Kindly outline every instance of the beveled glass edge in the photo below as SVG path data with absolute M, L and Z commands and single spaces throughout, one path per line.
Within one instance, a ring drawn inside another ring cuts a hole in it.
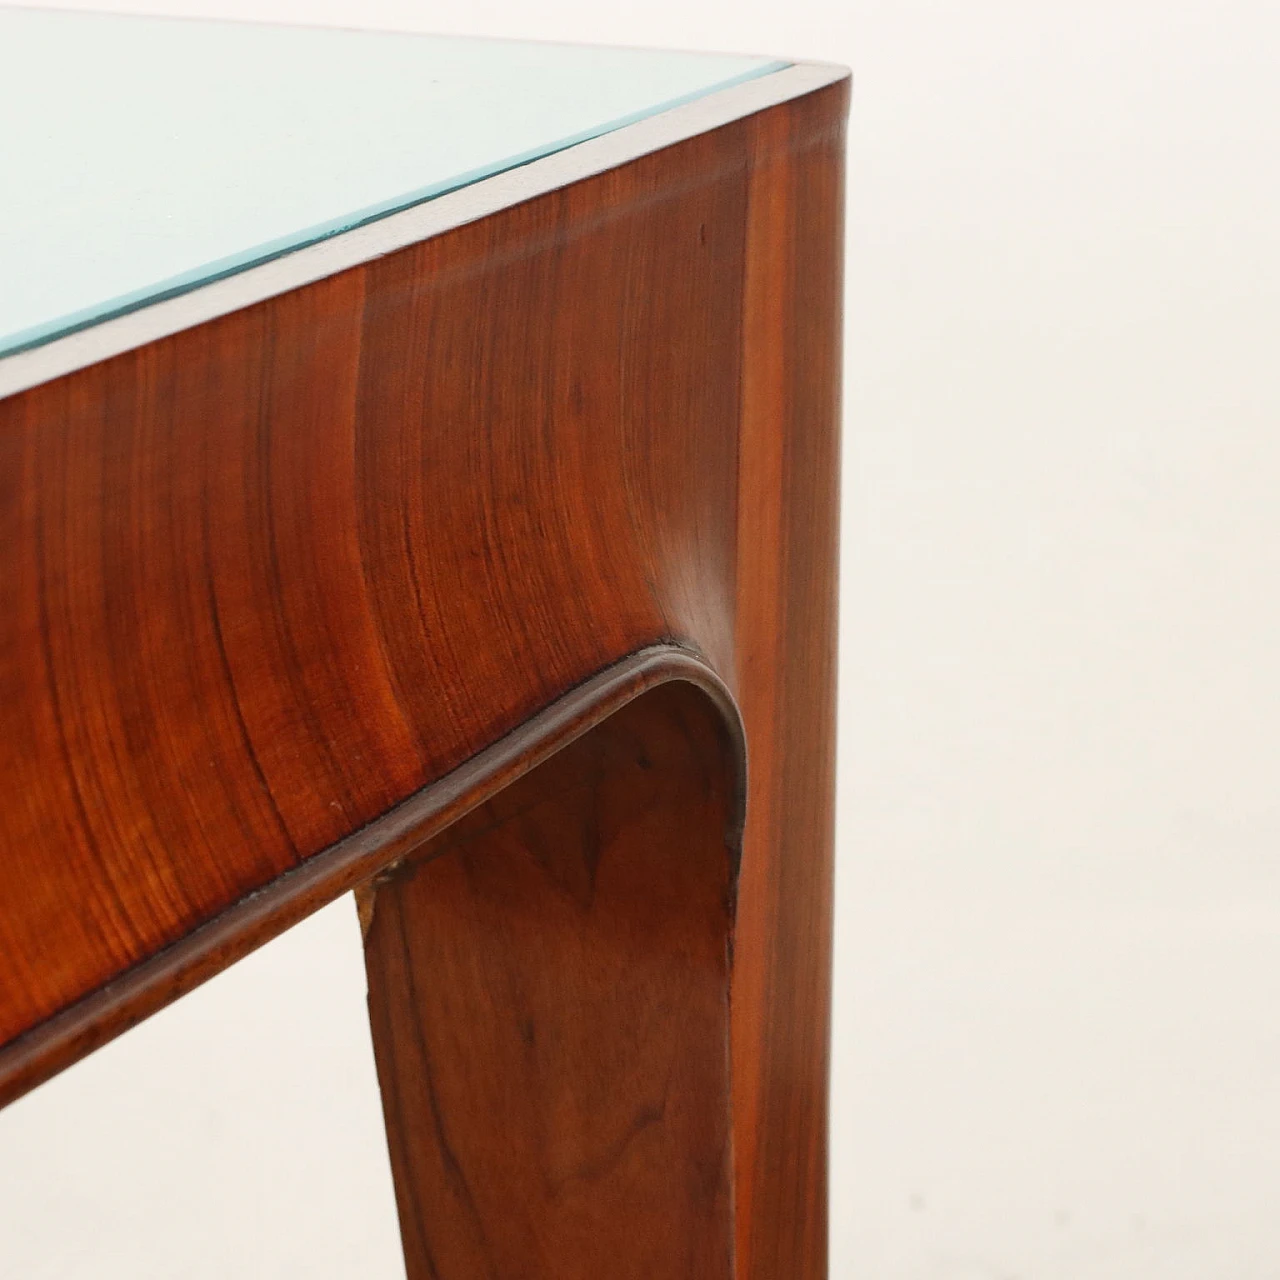
M 519 167 L 733 86 L 786 69 L 791 63 L 775 60 L 683 95 L 579 131 L 547 146 L 533 148 L 334 218 L 244 250 L 89 307 L 0 338 L 0 361 L 144 307 L 182 294 L 429 201 L 495 175 Z
M 748 72 L 723 87 L 699 93 L 631 122 L 591 133 L 585 140 L 567 143 L 527 161 L 451 187 L 444 192 L 389 211 L 213 277 L 202 271 L 199 281 L 160 297 L 149 291 L 144 301 L 69 329 L 61 328 L 44 340 L 0 354 L 0 400 L 4 398 L 213 319 L 324 278 L 517 204 L 755 113 L 850 78 L 846 66 L 811 62 L 778 62 L 774 71 Z

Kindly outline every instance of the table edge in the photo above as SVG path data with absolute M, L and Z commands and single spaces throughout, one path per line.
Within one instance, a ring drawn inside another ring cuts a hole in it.
M 849 78 L 849 69 L 835 64 L 799 62 L 669 109 L 278 257 L 21 351 L 0 358 L 0 400 L 139 347 L 330 276 L 683 141 Z

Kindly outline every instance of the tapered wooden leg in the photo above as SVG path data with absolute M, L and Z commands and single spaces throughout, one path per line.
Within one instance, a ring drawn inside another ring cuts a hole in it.
M 553 1280 L 726 1280 L 733 1274 L 728 989 L 736 835 L 737 764 L 718 710 L 693 687 L 675 682 L 645 694 L 438 836 L 363 896 L 370 1012 L 409 1278 L 531 1277 Z

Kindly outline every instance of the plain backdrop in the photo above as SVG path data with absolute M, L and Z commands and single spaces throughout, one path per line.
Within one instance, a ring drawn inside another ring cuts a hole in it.
M 1280 1273 L 1280 469 L 1280 7 L 1227 0 L 1081 0 L 1055 5 L 1014 0 L 651 0 L 628 2 L 477 0 L 465 6 L 369 0 L 161 0 L 140 10 L 766 53 L 844 62 L 856 68 L 850 161 L 838 888 L 831 1199 L 833 1276 L 888 1280 L 1271 1280 Z M 395 1277 L 402 1273 L 368 1040 L 355 913 L 345 900 L 0 1116 L 0 1275 L 28 1278 Z

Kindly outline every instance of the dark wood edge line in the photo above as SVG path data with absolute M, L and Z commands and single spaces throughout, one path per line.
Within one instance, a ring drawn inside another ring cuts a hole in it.
M 0 1048 L 0 1109 L 140 1022 L 335 899 L 372 878 L 646 691 L 670 681 L 684 681 L 703 691 L 720 713 L 738 759 L 738 791 L 730 847 L 738 850 L 745 803 L 746 747 L 740 711 L 726 686 L 699 653 L 671 642 L 642 649 L 593 675 L 485 749 L 363 827 L 239 901 L 176 942 Z

